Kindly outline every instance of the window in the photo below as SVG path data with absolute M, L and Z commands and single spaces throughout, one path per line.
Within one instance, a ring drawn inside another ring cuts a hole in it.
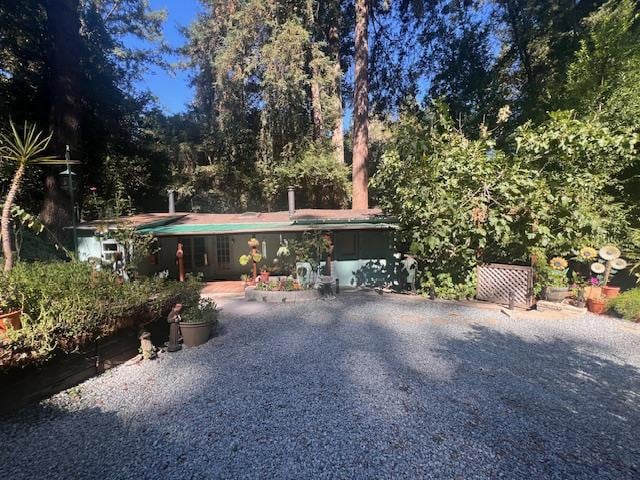
M 118 245 L 115 241 L 111 240 L 107 240 L 102 243 L 102 259 L 108 262 L 112 262 L 115 260 L 115 256 L 118 251 Z
M 337 259 L 348 260 L 357 258 L 358 236 L 356 231 L 344 231 L 342 232 L 337 232 L 334 239 L 335 251 L 334 257 Z M 369 241 L 368 237 L 365 241 Z
M 229 236 L 225 235 L 217 235 L 216 238 L 216 247 L 217 263 L 219 267 L 229 267 L 230 261 L 230 251 Z
M 208 265 L 208 261 L 206 247 L 206 241 L 205 237 L 194 237 L 185 239 L 182 241 L 183 247 L 183 256 L 184 266 L 187 271 L 197 268 L 201 268 Z
M 206 258 L 205 241 L 204 237 L 195 237 L 193 240 L 193 247 L 194 263 L 195 267 L 203 267 L 208 263 Z

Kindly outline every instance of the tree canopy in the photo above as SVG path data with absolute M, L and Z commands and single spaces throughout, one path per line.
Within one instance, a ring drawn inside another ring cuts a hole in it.
M 524 245 L 515 250 L 508 243 L 525 238 L 523 245 L 545 244 L 562 251 L 578 236 L 619 237 L 621 225 L 637 225 L 639 167 L 635 140 L 640 129 L 640 8 L 635 0 L 372 0 L 201 0 L 197 16 L 183 30 L 186 40 L 178 52 L 170 50 L 161 34 L 168 12 L 151 9 L 147 0 L 17 0 L 0 4 L 0 124 L 28 121 L 53 134 L 48 154 L 61 156 L 69 144 L 73 158 L 81 161 L 78 198 L 79 216 L 84 219 L 128 213 L 134 210 L 164 210 L 167 189 L 177 192 L 179 208 L 204 212 L 283 209 L 286 204 L 286 185 L 297 185 L 300 207 L 382 206 L 401 217 L 412 236 L 412 222 L 428 216 L 442 232 L 423 227 L 419 242 L 407 242 L 428 259 L 453 247 L 522 256 Z M 69 221 L 69 200 L 56 184 L 56 171 L 49 167 L 26 170 L 16 202 L 55 229 Z M 149 68 L 190 68 L 194 100 L 181 114 L 167 115 L 141 81 Z M 11 183 L 12 167 L 3 163 L 0 190 L 4 197 Z M 490 223 L 468 223 L 475 208 Z M 519 201 L 531 205 L 529 211 L 508 212 Z M 454 211 L 452 205 L 468 200 L 470 210 Z M 170 65 L 169 54 L 181 55 L 182 66 Z M 467 261 L 472 257 L 451 255 L 451 261 Z

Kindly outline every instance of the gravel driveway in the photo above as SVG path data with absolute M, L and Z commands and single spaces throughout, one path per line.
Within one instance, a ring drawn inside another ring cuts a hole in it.
M 158 361 L 120 367 L 0 421 L 0 478 L 116 478 L 120 479 L 183 478 L 499 478 L 640 478 L 640 328 L 622 321 L 588 316 L 568 320 L 548 319 L 512 320 L 494 310 L 390 296 L 353 295 L 299 306 L 230 302 L 225 307 L 220 335 L 202 347 L 162 355 Z

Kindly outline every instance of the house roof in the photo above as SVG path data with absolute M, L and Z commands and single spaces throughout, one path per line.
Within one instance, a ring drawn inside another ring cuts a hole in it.
M 394 219 L 384 215 L 380 209 L 352 210 L 304 209 L 296 211 L 291 217 L 288 211 L 270 212 L 253 212 L 220 214 L 198 213 L 158 213 L 142 214 L 105 221 L 84 222 L 77 228 L 92 230 L 105 227 L 113 229 L 121 225 L 128 225 L 142 232 L 160 236 L 193 235 L 202 234 L 283 231 L 301 231 L 319 229 L 333 230 L 348 229 L 386 229 L 393 228 Z

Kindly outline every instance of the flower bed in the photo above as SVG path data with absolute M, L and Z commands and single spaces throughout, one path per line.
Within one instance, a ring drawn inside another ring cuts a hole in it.
M 254 287 L 247 287 L 244 292 L 244 297 L 246 300 L 270 303 L 295 303 L 308 302 L 320 298 L 320 292 L 314 288 L 305 290 L 299 289 L 293 290 L 279 290 L 275 288 L 269 289 L 266 287 L 260 287 L 261 283 Z
M 193 304 L 199 299 L 200 283 L 192 280 L 182 283 L 154 278 L 147 278 L 131 282 L 119 283 L 113 273 L 105 271 L 96 272 L 86 263 L 20 263 L 7 275 L 0 275 L 0 292 L 12 292 L 11 298 L 5 300 L 5 308 L 22 310 L 20 329 L 8 329 L 0 347 L 0 373 L 13 368 L 43 363 L 58 353 L 69 353 L 79 350 L 89 343 L 129 327 L 138 327 L 166 315 L 174 303 Z

